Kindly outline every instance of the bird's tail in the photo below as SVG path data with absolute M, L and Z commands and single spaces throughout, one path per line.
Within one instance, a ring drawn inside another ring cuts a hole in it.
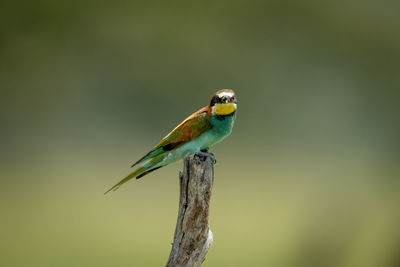
M 106 194 L 113 190 L 113 191 L 117 190 L 120 186 L 128 181 L 133 178 L 141 175 L 145 173 L 149 168 L 147 167 L 143 167 L 141 166 L 129 174 L 124 178 L 108 190 L 103 194 Z

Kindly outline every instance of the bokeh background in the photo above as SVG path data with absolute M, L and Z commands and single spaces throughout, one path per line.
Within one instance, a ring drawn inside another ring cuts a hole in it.
M 212 149 L 217 157 L 211 212 L 211 228 L 214 234 L 214 243 L 203 266 L 346 267 L 400 267 L 400 188 L 399 175 L 400 143 L 400 28 L 400 1 L 310 1 L 142 1 L 48 1 L 4 1 L 0 3 L 0 212 L 0 257 L 2 266 L 164 266 L 169 254 L 176 221 L 178 204 L 178 172 L 183 167 L 181 162 L 164 168 L 140 180 L 128 183 L 115 192 L 103 196 L 106 190 L 130 171 L 130 165 L 145 153 L 184 118 L 208 103 L 216 89 L 234 88 L 240 103 L 233 135 Z

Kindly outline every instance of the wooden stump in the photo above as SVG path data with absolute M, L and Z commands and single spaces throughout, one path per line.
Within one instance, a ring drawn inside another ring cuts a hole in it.
M 209 208 L 213 182 L 214 168 L 214 163 L 212 158 L 195 155 L 193 157 L 185 156 L 183 173 L 179 173 L 180 183 L 180 194 L 178 218 L 174 236 L 174 241 L 172 245 L 172 249 L 166 267 L 193 267 L 200 266 L 204 260 L 207 252 L 211 245 L 213 240 L 213 235 L 209 227 Z

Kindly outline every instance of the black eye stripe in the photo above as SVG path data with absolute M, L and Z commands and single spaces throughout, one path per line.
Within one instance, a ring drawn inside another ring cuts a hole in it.
M 221 97 L 217 95 L 214 95 L 212 99 L 211 98 L 211 102 L 210 105 L 213 106 L 217 103 L 222 103 L 226 101 L 227 100 L 229 102 L 237 103 L 237 99 L 236 99 L 235 95 L 231 96 L 224 95 Z
M 211 106 L 214 106 L 216 102 L 217 103 L 221 103 L 221 99 L 217 96 L 214 96 L 211 101 Z

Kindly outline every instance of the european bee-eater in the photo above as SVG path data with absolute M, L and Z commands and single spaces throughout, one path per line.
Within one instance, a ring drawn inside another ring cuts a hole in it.
M 237 101 L 234 91 L 229 89 L 223 89 L 216 92 L 213 96 L 209 105 L 206 106 L 188 117 L 158 143 L 153 149 L 131 166 L 139 165 L 136 169 L 107 191 L 115 190 L 120 186 L 129 180 L 135 177 L 138 179 L 153 171 L 185 157 L 186 155 L 207 153 L 205 151 L 213 145 L 221 141 L 231 134 L 232 128 L 236 117 Z

